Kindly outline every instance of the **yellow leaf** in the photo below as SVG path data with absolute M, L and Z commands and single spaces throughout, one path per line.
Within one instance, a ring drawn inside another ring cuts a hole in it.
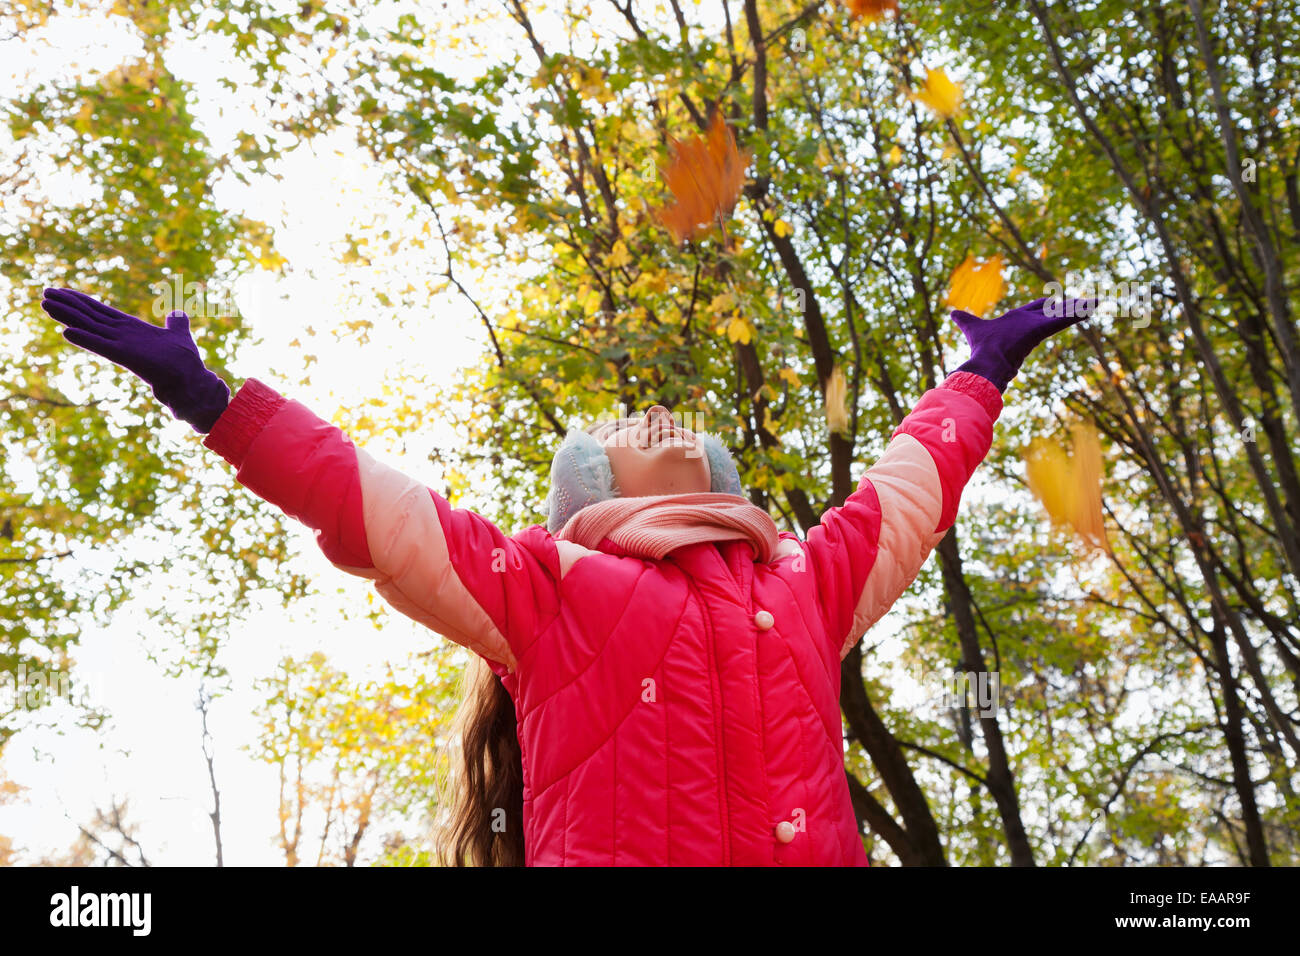
M 717 295 L 711 300 L 708 307 L 708 311 L 712 313 L 719 313 L 734 308 L 736 302 L 734 294 L 730 292 L 726 292 Z
M 793 231 L 791 226 L 787 222 L 782 219 L 778 219 L 773 227 L 774 233 L 779 237 L 785 237 L 791 235 Z
M 1079 425 L 1073 429 L 1073 453 L 1070 457 L 1054 443 L 1041 439 L 1035 440 L 1024 454 L 1027 480 L 1031 490 L 1041 503 L 1054 523 L 1069 528 L 1091 546 L 1110 551 L 1104 525 L 1101 492 L 1102 458 L 1099 438 L 1095 426 Z
M 738 342 L 741 344 L 748 344 L 751 340 L 753 332 L 752 326 L 744 319 L 737 315 L 731 319 L 727 326 L 727 336 L 731 342 Z
M 847 407 L 847 381 L 841 366 L 835 365 L 826 385 L 825 392 L 825 404 L 828 427 L 831 432 L 844 434 L 849 428 L 849 417 Z
M 626 245 L 621 239 L 615 243 L 611 252 L 606 256 L 605 265 L 609 268 L 618 268 L 626 265 L 631 262 L 631 257 Z
M 1006 286 L 1002 274 L 1003 262 L 1001 255 L 995 255 L 984 263 L 977 263 L 971 255 L 952 273 L 946 304 L 951 308 L 963 310 L 980 317 L 994 304 L 1002 298 Z
M 943 69 L 927 69 L 924 87 L 920 91 L 913 94 L 913 98 L 927 106 L 941 117 L 950 118 L 956 114 L 962 97 L 961 87 L 950 79 Z
M 779 370 L 778 377 L 792 387 L 796 388 L 800 386 L 801 382 L 798 375 L 793 369 L 787 367 Z
M 903 155 L 902 150 L 898 145 L 894 145 L 891 149 L 888 155 L 888 159 L 891 164 L 897 164 L 902 161 Z

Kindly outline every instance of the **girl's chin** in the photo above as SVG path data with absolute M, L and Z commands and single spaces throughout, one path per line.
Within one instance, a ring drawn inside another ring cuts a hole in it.
M 705 492 L 709 490 L 707 477 L 692 469 L 691 471 L 668 476 L 662 475 L 655 476 L 654 480 L 639 486 L 633 496 L 642 497 Z

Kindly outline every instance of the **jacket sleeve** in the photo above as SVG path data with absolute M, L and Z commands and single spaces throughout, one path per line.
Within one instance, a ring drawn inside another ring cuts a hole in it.
M 341 430 L 254 378 L 245 382 L 203 442 L 237 468 L 236 481 L 316 531 L 317 544 L 330 562 L 346 572 L 374 580 L 376 589 L 395 609 L 482 656 L 499 676 L 513 671 L 546 615 L 557 611 L 560 570 L 554 544 L 544 529 L 535 525 L 510 538 L 477 513 L 451 507 L 444 497 L 358 449 Z
M 970 372 L 956 372 L 924 395 L 894 433 L 882 457 L 865 472 L 856 489 L 841 507 L 830 509 L 809 533 L 805 549 L 810 570 L 815 573 L 828 635 L 835 642 L 841 659 L 912 583 L 931 552 L 955 520 L 963 488 L 991 446 L 992 427 L 1002 409 L 1002 396 L 994 384 Z

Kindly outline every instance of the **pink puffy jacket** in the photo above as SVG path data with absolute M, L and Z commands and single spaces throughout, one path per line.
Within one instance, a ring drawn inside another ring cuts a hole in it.
M 993 423 L 1003 408 L 999 391 L 983 378 L 960 371 L 926 393 L 842 507 L 829 510 L 804 541 L 786 532 L 771 563 L 758 563 L 748 542 L 691 544 L 658 561 L 625 555 L 609 540 L 597 552 L 554 538 L 539 524 L 510 535 L 359 449 L 337 428 L 253 378 L 243 385 L 203 443 L 235 466 L 239 483 L 313 528 L 326 558 L 345 571 L 368 578 L 396 609 L 486 658 L 515 701 L 523 763 L 526 862 L 530 865 L 867 865 L 845 775 L 839 694 L 841 658 L 913 580 L 930 552 L 954 521 L 963 487 L 990 447 Z

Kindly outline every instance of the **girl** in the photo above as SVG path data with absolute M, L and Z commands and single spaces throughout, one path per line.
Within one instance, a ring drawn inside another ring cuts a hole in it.
M 202 363 L 184 312 L 172 312 L 161 329 L 70 289 L 46 289 L 42 307 L 65 327 L 65 339 L 141 376 L 173 414 L 207 436 L 203 443 L 236 468 L 236 481 L 315 530 L 321 551 L 341 570 L 370 579 L 394 608 L 474 651 L 488 669 L 461 711 L 463 760 L 455 825 L 447 836 L 452 860 L 491 865 L 868 865 L 845 777 L 839 694 L 841 659 L 905 589 L 955 519 L 962 489 L 988 450 L 1005 388 L 1033 347 L 1088 313 L 1091 303 L 1035 301 L 989 322 L 960 311 L 952 313 L 972 349 L 970 360 L 923 396 L 842 506 L 828 510 L 805 540 L 778 529 L 768 514 L 744 499 L 735 463 L 718 439 L 679 427 L 666 409 L 570 432 L 554 456 L 546 527 L 533 525 L 512 536 L 358 449 L 340 430 L 253 377 L 235 393 Z

